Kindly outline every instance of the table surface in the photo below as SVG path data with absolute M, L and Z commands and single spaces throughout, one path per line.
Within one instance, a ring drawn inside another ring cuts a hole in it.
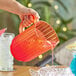
M 38 67 L 26 66 L 15 66 L 17 65 L 14 66 L 15 70 L 10 72 L 1 72 L 0 70 L 0 76 L 31 76 L 29 72 L 29 69 L 36 69 L 37 71 Z

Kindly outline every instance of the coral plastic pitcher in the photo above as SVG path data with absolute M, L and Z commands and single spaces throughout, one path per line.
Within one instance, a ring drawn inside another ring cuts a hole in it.
M 52 27 L 47 23 L 43 21 L 40 21 L 36 23 L 31 26 L 21 33 L 14 38 L 11 45 L 11 52 L 12 54 L 15 58 L 16 59 L 19 61 L 23 61 L 26 62 L 31 60 L 35 58 L 39 55 L 49 50 L 53 50 L 55 47 L 59 42 L 59 40 L 56 33 Z M 22 27 L 21 26 L 22 26 L 21 24 L 19 29 L 20 29 L 20 30 L 24 28 Z

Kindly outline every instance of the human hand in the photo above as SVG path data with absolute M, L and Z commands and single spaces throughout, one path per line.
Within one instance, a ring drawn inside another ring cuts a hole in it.
M 38 22 L 40 17 L 38 13 L 34 10 L 30 8 L 26 8 L 26 6 L 24 10 L 23 8 L 23 12 L 24 13 L 20 14 L 20 17 L 22 21 L 24 27 L 27 27 L 32 23 Z
M 24 7 L 22 10 L 21 14 L 19 15 L 21 19 L 21 23 L 19 29 L 19 33 L 23 32 L 25 27 L 27 27 L 31 25 L 33 23 L 34 23 L 38 22 L 40 17 L 38 13 L 34 10 L 33 9 Z

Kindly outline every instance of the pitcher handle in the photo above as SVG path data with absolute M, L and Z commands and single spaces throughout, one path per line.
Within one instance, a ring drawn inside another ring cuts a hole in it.
M 24 17 L 20 24 L 19 29 L 19 33 L 22 33 L 24 31 L 25 27 L 29 26 L 29 23 L 26 24 L 28 25 L 24 24 L 24 22 L 25 18 Z M 34 23 L 35 23 L 35 17 L 32 15 L 25 15 L 26 18 L 28 18 L 31 24 Z

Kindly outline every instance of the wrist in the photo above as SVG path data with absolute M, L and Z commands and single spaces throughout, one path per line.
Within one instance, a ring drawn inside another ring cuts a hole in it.
M 22 5 L 18 2 L 16 0 L 16 6 L 17 4 L 16 9 L 16 14 L 20 16 L 26 14 L 26 12 L 28 8 Z

